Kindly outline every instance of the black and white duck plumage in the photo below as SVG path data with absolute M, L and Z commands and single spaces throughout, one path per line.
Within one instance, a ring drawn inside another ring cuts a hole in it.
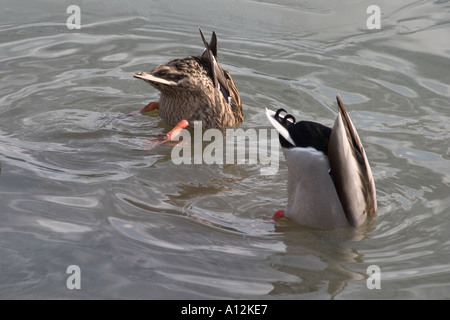
M 266 109 L 266 114 L 271 123 L 279 133 L 279 139 L 288 165 L 288 204 L 285 210 L 278 210 L 273 218 L 286 217 L 301 225 L 321 229 L 329 229 L 360 226 L 369 217 L 376 217 L 377 206 L 375 185 L 368 159 L 358 134 L 343 104 L 339 95 L 337 95 L 339 110 L 333 129 L 318 123 L 309 121 L 302 121 L 296 122 L 294 117 L 281 108 L 275 112 Z

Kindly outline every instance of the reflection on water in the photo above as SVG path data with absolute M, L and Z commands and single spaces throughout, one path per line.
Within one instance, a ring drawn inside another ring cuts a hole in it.
M 98 2 L 81 5 L 81 30 L 66 29 L 67 8 L 51 1 L 33 6 L 11 2 L 0 9 L 0 281 L 0 298 L 239 299 L 243 298 L 300 299 L 450 298 L 448 289 L 450 245 L 448 233 L 449 195 L 450 120 L 448 112 L 450 91 L 448 34 L 449 6 L 447 1 L 403 2 L 381 5 L 381 30 L 366 30 L 368 1 L 361 0 L 349 5 L 325 2 L 295 3 L 281 1 L 239 1 L 239 11 L 218 1 L 180 2 Z M 234 78 L 243 102 L 245 120 L 241 129 L 271 129 L 263 110 L 284 107 L 298 118 L 332 125 L 336 115 L 335 96 L 339 91 L 367 151 L 377 187 L 378 218 L 354 230 L 316 231 L 285 221 L 271 222 L 271 215 L 286 204 L 287 167 L 281 152 L 277 175 L 261 175 L 262 164 L 174 164 L 171 159 L 172 145 L 165 144 L 149 150 L 144 142 L 172 129 L 161 121 L 157 111 L 142 116 L 136 112 L 159 96 L 157 91 L 132 77 L 135 71 L 148 70 L 172 58 L 199 54 L 203 48 L 197 26 L 208 32 L 217 31 L 220 60 Z M 82 273 L 82 290 L 67 290 L 67 266 L 79 265 Z M 379 265 L 381 272 L 381 289 L 369 290 L 366 284 L 368 266 Z
M 348 243 L 359 241 L 367 237 L 367 233 L 375 229 L 364 226 L 364 231 L 360 230 L 349 233 L 335 232 L 311 232 L 307 229 L 299 235 L 297 230 L 293 230 L 287 231 L 285 240 L 286 250 L 282 255 L 278 255 L 274 260 L 278 270 L 298 277 L 299 284 L 294 286 L 288 283 L 279 283 L 270 294 L 275 295 L 286 295 L 293 298 L 300 292 L 304 294 L 308 298 L 322 298 L 325 291 L 331 299 L 336 298 L 346 287 L 348 282 L 359 280 L 361 283 L 365 283 L 365 279 L 369 276 L 364 272 L 356 272 L 348 269 L 347 265 L 361 263 L 364 259 L 357 249 L 348 246 Z

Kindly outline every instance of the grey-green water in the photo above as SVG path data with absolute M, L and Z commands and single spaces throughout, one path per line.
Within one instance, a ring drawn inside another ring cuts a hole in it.
M 331 299 L 450 299 L 450 146 L 450 69 L 450 3 L 446 1 L 380 1 L 381 29 L 367 29 L 367 7 L 373 3 L 367 0 L 298 2 L 292 1 L 111 1 L 80 2 L 81 30 L 66 28 L 68 1 L 4 1 L 0 9 L 0 299 L 112 299 Z M 172 145 L 163 145 L 148 151 L 142 142 L 170 129 L 160 121 L 157 112 L 143 116 L 121 117 L 135 112 L 147 103 L 158 98 L 158 93 L 140 80 L 132 78 L 134 72 L 147 70 L 174 57 L 197 55 L 204 49 L 198 32 L 199 25 L 208 37 L 214 29 L 218 35 L 220 63 L 231 72 L 243 100 L 245 118 L 242 129 L 270 129 L 263 108 L 287 107 L 298 117 L 332 125 L 336 112 L 335 94 L 339 92 L 360 134 L 371 164 L 377 188 L 379 219 L 360 228 L 324 232 L 301 227 L 287 221 L 270 222 L 271 215 L 286 204 L 287 165 L 280 153 L 278 175 L 260 175 L 261 163 L 251 164 L 175 165 L 171 159 Z M 68 290 L 66 269 L 73 264 L 81 269 L 81 289 Z M 380 290 L 367 288 L 367 268 L 372 265 L 380 267 Z

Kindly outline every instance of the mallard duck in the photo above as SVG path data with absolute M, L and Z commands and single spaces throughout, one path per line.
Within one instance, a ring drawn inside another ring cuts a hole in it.
M 288 180 L 287 184 L 288 204 L 286 210 L 277 210 L 273 216 L 274 220 L 284 216 L 301 225 L 321 229 L 331 229 L 343 227 L 358 227 L 369 217 L 375 217 L 377 208 L 375 184 L 367 157 L 357 132 L 338 94 L 337 99 L 339 110 L 333 129 L 315 122 L 305 121 L 296 122 L 295 118 L 283 109 L 279 109 L 275 112 L 266 109 L 266 115 L 279 134 L 279 139 L 288 165 Z
M 206 40 L 201 29 L 199 29 L 205 48 L 201 56 L 193 56 L 171 60 L 167 63 L 158 66 L 149 73 L 143 72 L 135 73 L 134 77 L 142 79 L 161 92 L 159 102 L 151 102 L 140 111 L 146 112 L 159 107 L 161 119 L 171 125 L 192 126 L 194 121 L 202 121 L 203 129 L 214 128 L 225 128 L 241 123 L 244 119 L 240 95 L 229 73 L 220 66 L 217 57 L 217 38 L 214 31 L 209 44 Z

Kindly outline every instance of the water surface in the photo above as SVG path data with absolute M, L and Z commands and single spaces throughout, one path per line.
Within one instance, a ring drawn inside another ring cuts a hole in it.
M 381 1 L 381 30 L 367 30 L 367 7 L 373 3 L 363 0 L 330 2 L 260 1 L 128 1 L 98 1 L 81 4 L 81 30 L 68 30 L 66 8 L 73 3 L 49 0 L 38 3 L 7 1 L 0 9 L 0 298 L 7 299 L 430 299 L 450 298 L 450 231 L 449 60 L 450 5 L 448 1 Z M 220 63 L 231 72 L 243 100 L 245 119 L 241 129 L 271 129 L 263 109 L 285 107 L 297 117 L 331 125 L 336 115 L 335 93 L 340 93 L 367 151 L 377 187 L 378 218 L 356 229 L 321 231 L 300 227 L 288 221 L 270 222 L 271 215 L 286 204 L 287 167 L 281 152 L 277 175 L 261 175 L 262 164 L 174 164 L 171 158 L 172 146 L 164 145 L 149 150 L 143 142 L 171 129 L 158 118 L 157 112 L 129 117 L 147 103 L 158 99 L 158 93 L 131 74 L 150 69 L 172 58 L 200 54 L 203 48 L 197 27 L 201 27 L 208 38 L 213 30 L 218 34 Z M 81 272 L 81 290 L 69 290 L 66 285 L 69 265 L 79 265 Z M 381 290 L 367 288 L 367 267 L 377 264 L 381 271 Z

